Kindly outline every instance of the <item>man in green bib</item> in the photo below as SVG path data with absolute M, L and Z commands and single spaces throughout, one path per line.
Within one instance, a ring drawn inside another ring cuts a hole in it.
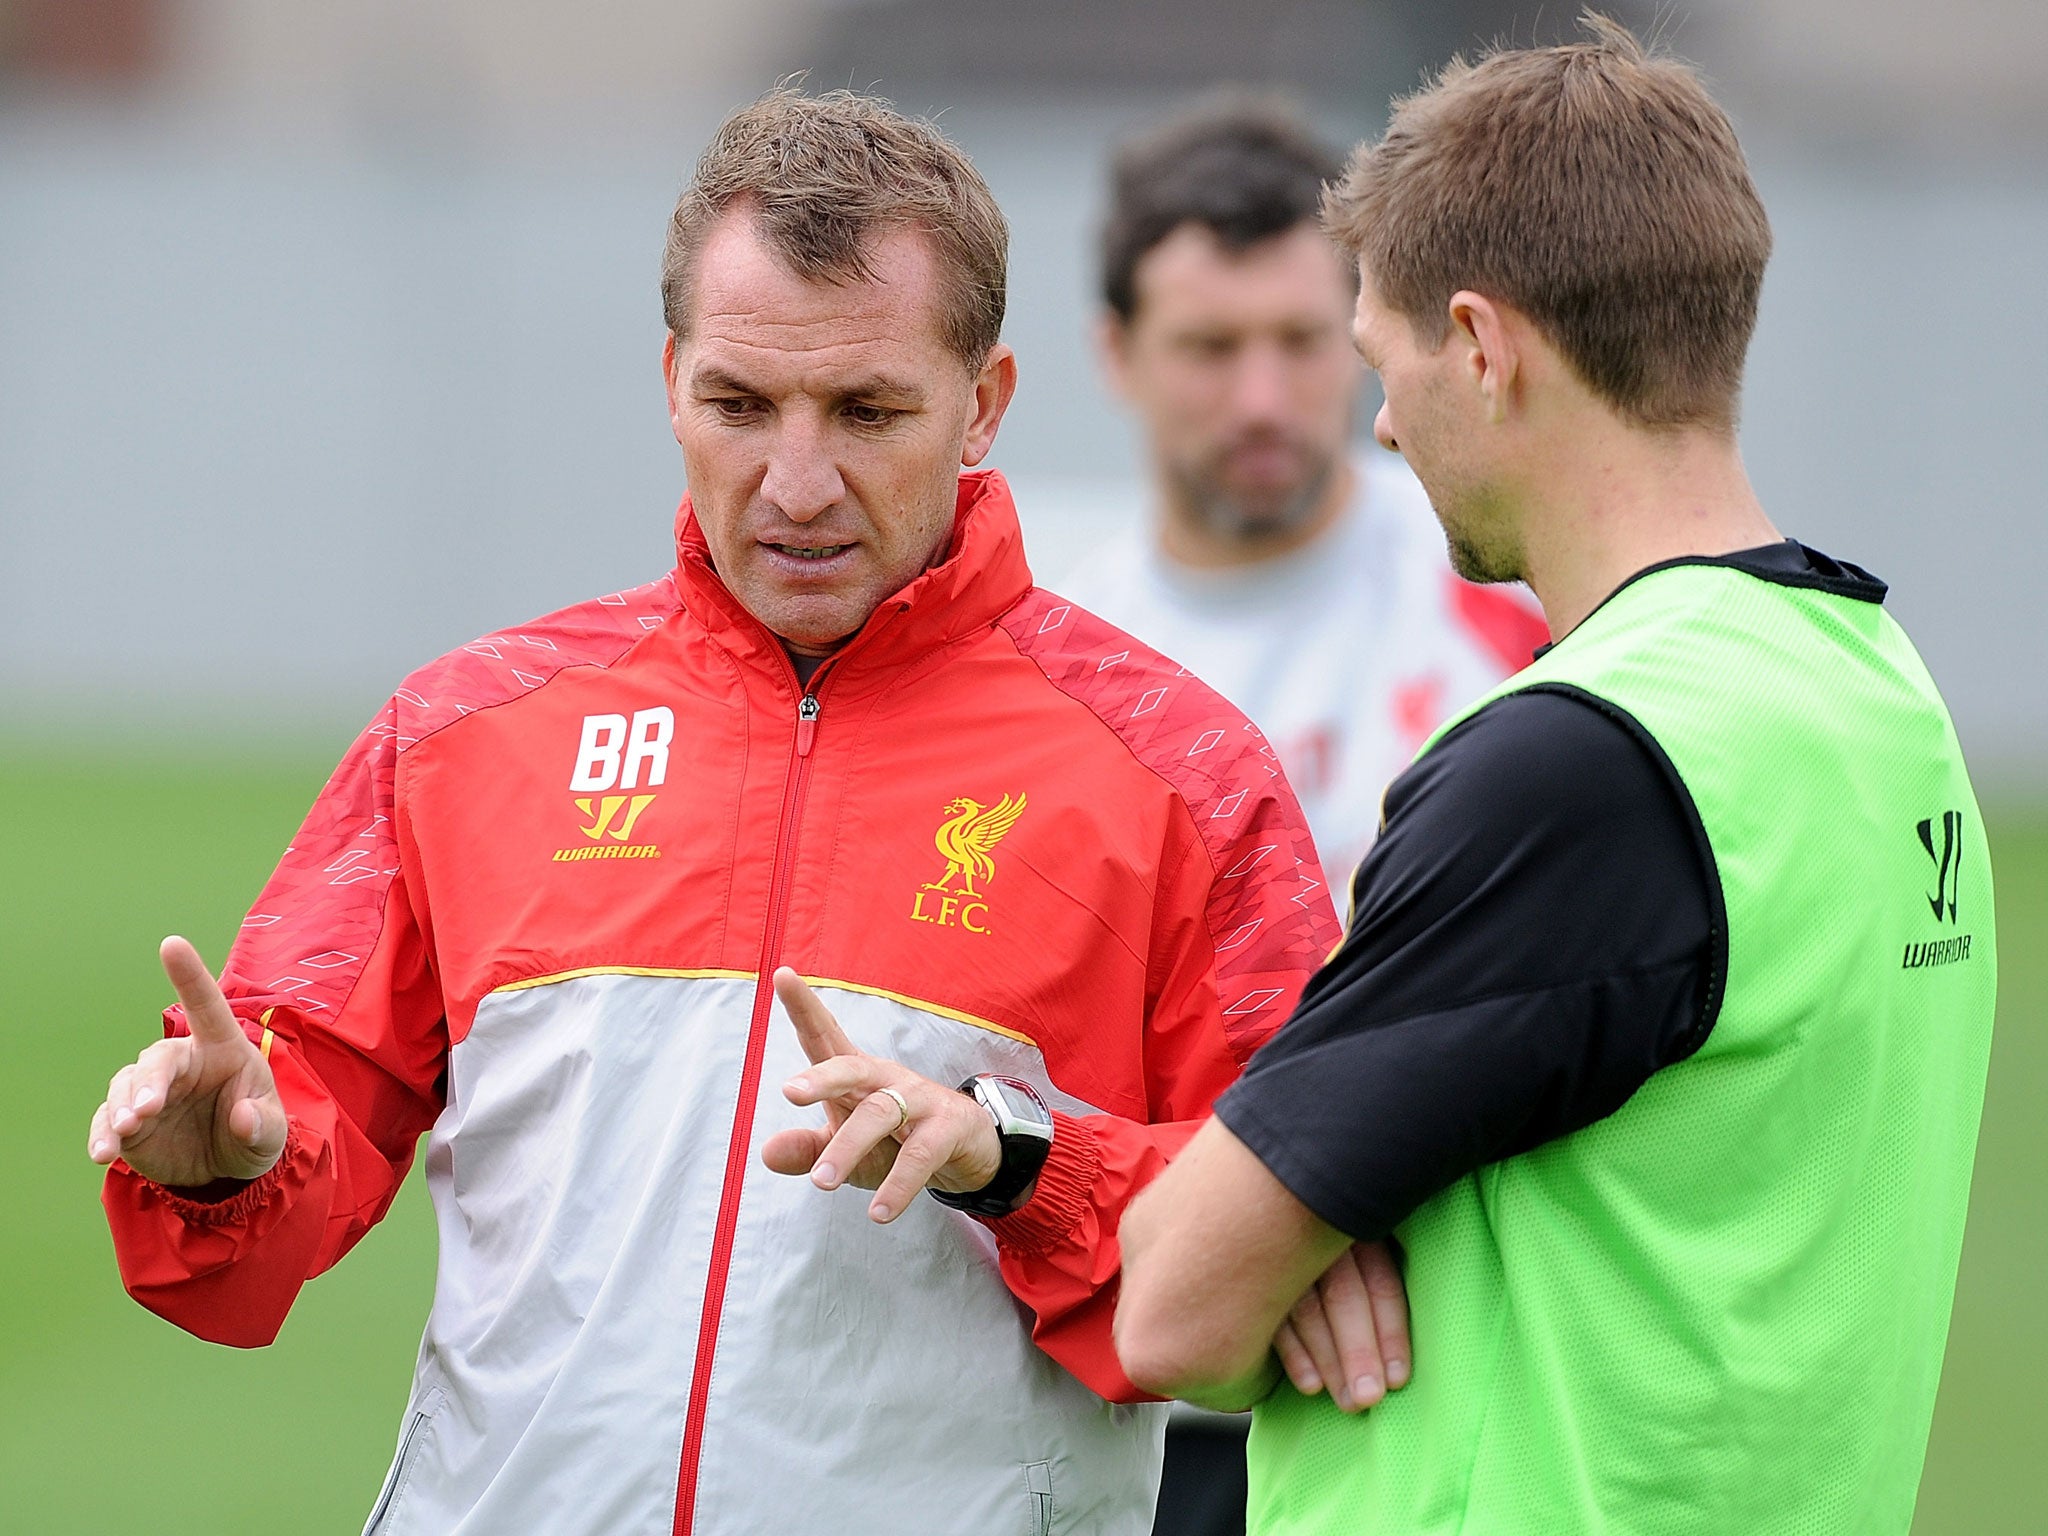
M 1327 227 L 1361 265 L 1355 339 L 1386 390 L 1376 435 L 1410 459 L 1468 578 L 1527 581 L 1543 604 L 1554 644 L 1439 732 L 1386 794 L 1384 834 L 1357 876 L 1347 939 L 1208 1124 L 1124 1219 L 1118 1346 L 1134 1381 L 1223 1408 L 1255 1403 L 1250 1528 L 1259 1533 L 1904 1533 L 1912 1514 L 1950 1312 L 1991 1031 L 1995 970 L 1991 869 L 1972 791 L 1944 705 L 1870 574 L 1780 537 L 1751 491 L 1735 444 L 1736 403 L 1771 234 L 1731 128 L 1692 72 L 1592 18 L 1583 43 L 1492 54 L 1405 100 L 1327 198 Z M 1414 1354 L 1409 1362 L 1365 1357 L 1343 1394 L 1301 1395 L 1268 1351 L 1283 1317 L 1311 1347 L 1324 1337 L 1311 1283 L 1350 1243 L 1393 1236 L 1404 1252 Z

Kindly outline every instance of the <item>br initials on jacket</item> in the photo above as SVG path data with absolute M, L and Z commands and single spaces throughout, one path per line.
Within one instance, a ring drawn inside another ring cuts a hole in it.
M 553 862 L 659 858 L 663 850 L 655 843 L 630 841 L 636 824 L 657 798 L 652 792 L 634 793 L 644 781 L 650 791 L 664 783 L 675 722 L 668 706 L 638 710 L 629 718 L 619 713 L 584 716 L 569 788 L 580 819 L 577 829 L 589 843 L 555 850 Z
M 925 883 L 913 895 L 910 920 L 987 934 L 989 906 L 979 884 L 992 880 L 997 870 L 991 852 L 1026 810 L 1026 795 L 1020 791 L 1014 798 L 1005 793 L 992 808 L 972 798 L 958 797 L 946 804 L 943 821 L 934 835 L 934 845 L 948 867 L 936 880 Z

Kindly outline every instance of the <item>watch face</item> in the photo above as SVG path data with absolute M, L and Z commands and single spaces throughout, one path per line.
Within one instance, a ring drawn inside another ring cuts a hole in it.
M 1052 1128 L 1050 1112 L 1030 1085 L 1017 1079 L 984 1074 L 976 1080 L 980 1096 L 997 1120 L 999 1134 L 1029 1136 L 1050 1139 Z

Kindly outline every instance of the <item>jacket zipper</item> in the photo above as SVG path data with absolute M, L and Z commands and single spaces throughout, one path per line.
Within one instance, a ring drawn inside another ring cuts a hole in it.
M 373 1536 L 382 1526 L 409 1473 L 416 1440 L 432 1415 L 422 1408 L 411 1415 L 401 1440 L 387 1484 L 384 1488 L 365 1528 Z
M 769 910 L 758 963 L 757 986 L 727 1157 L 702 1310 L 679 1468 L 673 1536 L 691 1536 L 708 1398 L 758 1092 L 773 997 L 772 972 L 778 960 L 787 919 L 790 876 L 821 706 L 816 691 L 821 675 L 800 692 L 790 766 L 786 781 L 770 888 Z

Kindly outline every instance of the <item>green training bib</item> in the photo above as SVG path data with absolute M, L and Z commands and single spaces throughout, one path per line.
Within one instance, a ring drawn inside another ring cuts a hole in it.
M 1996 978 L 1992 886 L 1987 845 L 1951 721 L 1916 651 L 1879 604 L 1697 561 L 1654 569 L 1628 584 L 1543 658 L 1464 712 L 1516 690 L 1575 692 L 1639 734 L 1670 767 L 1696 810 L 1723 916 L 1726 988 L 1706 1040 L 1602 1122 L 1458 1180 L 1401 1225 L 1415 1338 L 1414 1382 L 1357 1419 L 1282 1386 L 1256 1413 L 1249 1454 L 1251 1532 L 1498 1536 L 1608 1532 L 1750 1536 L 1905 1532 L 1910 1524 L 1947 1332 L 1988 1056 Z

